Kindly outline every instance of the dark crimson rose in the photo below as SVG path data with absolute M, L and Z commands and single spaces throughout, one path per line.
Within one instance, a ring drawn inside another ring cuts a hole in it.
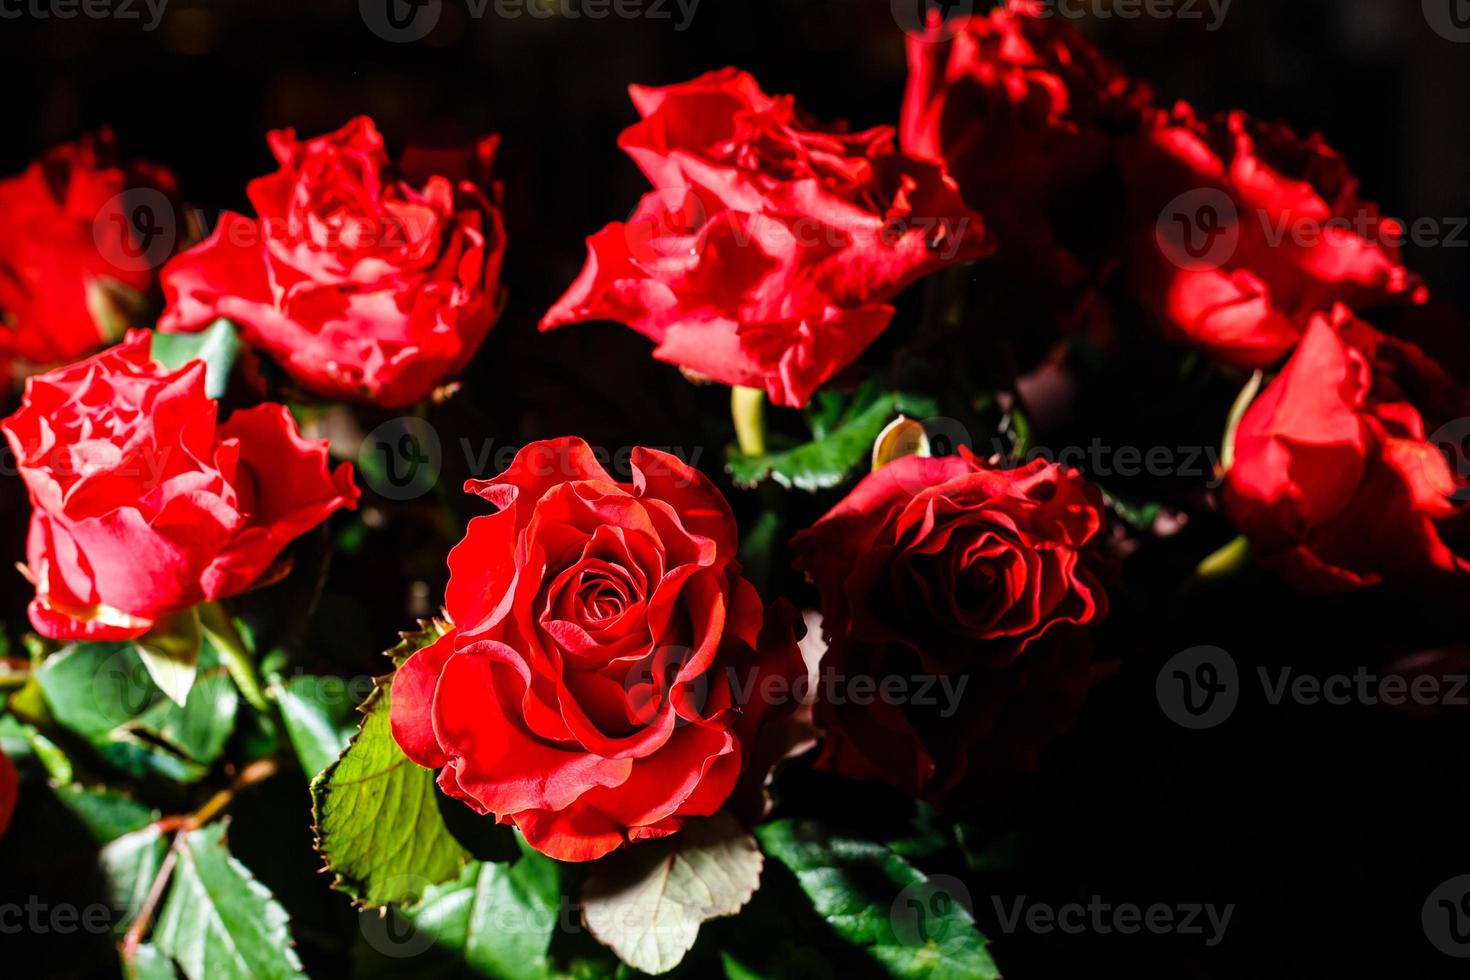
M 1418 582 L 1470 570 L 1465 501 L 1470 498 L 1465 481 L 1451 467 L 1440 445 L 1448 446 L 1461 461 L 1470 439 L 1466 385 L 1456 383 L 1414 343 L 1383 334 L 1339 305 L 1328 315 L 1315 315 L 1285 368 L 1249 408 L 1234 434 L 1234 456 L 1223 494 L 1227 512 L 1266 562 L 1293 584 L 1306 590 L 1327 591 L 1374 585 L 1395 578 Z
M 330 472 L 325 444 L 303 439 L 285 406 L 270 403 L 234 412 L 223 424 L 216 424 L 217 404 L 205 395 L 205 365 L 197 360 L 171 372 L 150 360 L 150 334 L 135 330 L 119 345 L 89 359 L 27 380 L 22 406 L 1 424 L 34 506 L 28 541 L 28 573 L 37 590 L 29 615 L 39 633 L 55 639 L 117 640 L 141 636 L 160 618 L 202 602 L 242 592 L 261 578 L 288 542 L 359 498 L 348 463 Z
M 1036 264 L 1061 285 L 1076 285 L 1086 274 L 1075 258 L 1056 240 L 1056 222 L 1077 216 L 1067 201 L 1111 162 L 1117 137 L 1137 131 L 1152 94 L 1103 57 L 1081 33 L 1031 0 L 1014 0 L 985 14 L 953 19 L 927 33 L 909 33 L 907 44 L 909 73 L 902 112 L 901 145 L 909 154 L 943 163 L 968 201 L 982 212 L 997 239 L 1002 260 Z
M 761 692 L 768 676 L 788 684 L 803 672 L 789 611 L 776 610 L 762 636 L 762 603 L 736 563 L 737 529 L 727 504 L 707 478 L 672 455 L 638 447 L 631 455 L 632 482 L 620 484 L 604 470 L 583 440 L 566 438 L 527 445 L 499 478 L 465 485 L 499 510 L 471 521 L 466 536 L 450 553 L 446 608 L 454 629 L 404 663 L 393 682 L 391 716 L 395 738 L 411 760 L 441 771 L 438 784 L 449 794 L 518 828 L 534 848 L 561 860 L 592 860 L 630 841 L 673 834 L 686 818 L 713 814 L 731 795 L 763 714 L 779 700 Z
M 655 186 L 625 223 L 613 223 L 588 239 L 589 256 L 581 275 L 541 321 L 542 330 L 589 320 L 621 321 L 657 343 L 653 356 L 719 382 L 763 389 L 776 404 L 802 407 L 817 387 L 852 361 L 882 332 L 895 312 L 889 302 L 910 283 L 949 265 L 988 253 L 982 218 L 966 207 L 952 180 L 936 164 L 919 161 L 897 151 L 891 126 L 850 133 L 844 125 L 824 126 L 804 116 L 790 96 L 768 97 L 749 74 L 729 68 L 666 88 L 631 87 L 631 97 L 643 120 L 622 133 L 619 143 Z
M 111 307 L 137 305 L 154 280 L 178 235 L 171 203 L 177 192 L 171 173 L 146 163 L 118 164 L 112 132 L 105 130 L 49 151 L 20 174 L 0 181 L 0 376 L 78 359 L 121 337 Z
M 839 505 L 792 540 L 796 566 L 819 588 L 828 651 L 821 660 L 815 719 L 825 738 L 820 764 L 855 777 L 882 779 L 914 795 L 938 799 L 972 769 L 1033 764 L 1040 748 L 1071 725 L 1088 691 L 1091 650 L 1086 629 L 1106 615 L 1107 599 L 1093 568 L 1105 521 L 1101 495 L 1074 471 L 1040 460 L 1011 471 L 987 467 L 967 452 L 944 458 L 901 457 L 867 476 Z
M 168 331 L 194 331 L 223 316 L 239 324 L 247 342 L 273 357 L 301 386 L 325 397 L 370 401 L 389 407 L 410 404 L 427 396 L 439 382 L 461 370 L 483 341 L 500 309 L 500 269 L 505 246 L 498 187 L 488 178 L 496 137 L 461 153 L 407 151 L 397 167 L 391 165 L 382 138 L 369 118 L 357 117 L 337 132 L 300 142 L 292 130 L 272 131 L 268 140 L 281 169 L 249 183 L 247 191 L 258 218 L 225 212 L 210 238 L 172 261 L 162 273 L 168 306 L 159 328 Z
M 0 750 L 0 836 L 4 835 L 8 828 L 16 806 L 19 787 L 19 777 L 14 765 L 4 752 Z
M 1401 223 L 1380 216 L 1373 203 L 1359 200 L 1356 181 L 1339 156 L 1316 135 L 1304 140 L 1283 125 L 1259 122 L 1238 111 L 1204 120 L 1182 103 L 1170 113 L 1160 112 L 1138 137 L 1127 143 L 1120 156 L 1128 188 L 1130 232 L 1128 267 L 1139 297 L 1170 333 L 1228 363 L 1255 368 L 1276 362 L 1295 345 L 1311 316 L 1341 302 L 1363 309 L 1391 302 L 1422 302 L 1426 291 L 1400 261 Z

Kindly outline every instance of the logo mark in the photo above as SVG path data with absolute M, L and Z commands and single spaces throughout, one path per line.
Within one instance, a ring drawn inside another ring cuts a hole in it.
M 1169 261 L 1181 268 L 1191 271 L 1220 268 L 1232 257 L 1239 243 L 1239 214 L 1229 195 L 1219 189 L 1195 189 L 1177 196 L 1163 209 L 1157 222 L 1155 237 L 1160 250 Z
M 1422 4 L 1425 17 L 1431 29 L 1447 40 L 1458 43 L 1470 43 L 1470 0 L 1423 0 Z
M 431 930 L 419 931 L 413 922 L 390 909 L 375 910 L 362 908 L 359 913 L 359 928 L 365 942 L 379 953 L 392 958 L 410 958 L 426 952 L 435 942 Z M 384 887 L 398 889 L 405 893 L 422 893 L 430 887 L 428 881 L 421 876 L 410 874 L 393 876 Z M 425 906 L 433 899 L 426 894 Z
M 945 41 L 958 33 L 963 20 L 974 11 L 974 0 L 890 0 L 891 12 L 898 26 L 907 33 L 931 42 Z
M 358 452 L 357 464 L 369 486 L 378 494 L 387 499 L 400 501 L 418 498 L 431 490 L 439 478 L 442 465 L 442 449 L 437 432 L 424 418 L 405 416 L 385 421 L 366 436 Z
M 365 25 L 380 39 L 395 43 L 407 43 L 417 41 L 427 37 L 438 23 L 442 10 L 442 0 L 359 0 L 359 10 Z
M 686 255 L 690 247 L 689 239 L 698 235 L 709 219 L 709 212 L 695 189 L 686 187 L 662 187 L 645 194 L 623 226 L 626 245 L 633 260 L 641 265 L 652 266 L 672 257 Z
M 1448 495 L 1452 499 L 1459 501 L 1470 499 L 1470 418 L 1458 418 L 1445 423 L 1426 438 L 1429 444 L 1444 453 L 1452 470 L 1456 485 Z
M 1215 646 L 1199 646 L 1180 652 L 1168 660 L 1161 669 L 1156 680 L 1156 694 L 1162 710 L 1175 723 L 1192 730 L 1209 729 L 1222 723 L 1233 713 L 1238 701 L 1240 689 L 1236 664 L 1227 651 Z
M 1421 921 L 1427 938 L 1442 953 L 1453 958 L 1470 958 L 1470 875 L 1460 875 L 1444 882 L 1429 895 L 1422 908 Z
M 959 927 L 971 920 L 971 896 L 965 884 L 957 878 L 943 874 L 930 876 L 927 880 L 907 885 L 896 897 L 890 909 L 890 917 L 895 937 L 903 946 L 920 947 L 963 939 Z
M 102 258 L 117 269 L 128 272 L 141 272 L 160 267 L 172 253 L 177 239 L 177 223 L 173 206 L 165 194 L 154 188 L 133 188 L 111 197 L 96 214 L 93 225 L 94 242 Z

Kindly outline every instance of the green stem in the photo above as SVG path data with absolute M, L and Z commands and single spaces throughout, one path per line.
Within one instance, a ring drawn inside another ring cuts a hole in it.
M 1222 476 L 1230 470 L 1234 462 L 1236 432 L 1241 421 L 1260 389 L 1264 378 L 1262 370 L 1256 370 L 1237 396 L 1229 414 L 1223 439 L 1220 463 L 1220 472 Z
M 254 662 L 245 642 L 224 607 L 219 602 L 207 602 L 198 607 L 202 628 L 216 646 L 224 665 L 247 702 L 258 711 L 269 712 L 269 706 L 255 669 Z
M 738 445 L 743 454 L 750 457 L 761 456 L 766 452 L 765 439 L 764 405 L 765 393 L 760 389 L 738 386 L 731 389 L 731 412 Z

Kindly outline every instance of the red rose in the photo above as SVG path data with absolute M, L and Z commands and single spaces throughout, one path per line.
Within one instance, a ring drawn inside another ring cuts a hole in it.
M 1387 302 L 1424 300 L 1423 286 L 1399 261 L 1403 227 L 1357 196 L 1357 183 L 1339 156 L 1316 135 L 1304 141 L 1283 125 L 1257 122 L 1239 111 L 1203 121 L 1182 103 L 1171 113 L 1162 113 L 1121 152 L 1131 215 L 1129 269 L 1142 301 L 1170 331 L 1226 362 L 1247 367 L 1269 365 L 1291 350 L 1313 312 L 1328 312 L 1337 301 L 1362 309 Z
M 1453 473 L 1438 443 L 1450 443 L 1460 455 L 1470 433 L 1465 386 L 1455 384 L 1414 344 L 1382 334 L 1339 305 L 1329 316 L 1314 316 L 1295 352 L 1280 374 L 1246 412 L 1234 435 L 1234 457 L 1223 493 L 1226 511 L 1267 562 L 1299 588 L 1322 591 L 1373 585 L 1398 575 L 1414 580 L 1470 570 L 1470 550 L 1465 549 L 1466 487 Z
M 8 828 L 17 803 L 19 784 L 19 777 L 14 765 L 4 752 L 0 750 L 0 836 L 4 835 Z
M 171 202 L 177 192 L 170 172 L 145 163 L 118 165 L 112 132 L 105 130 L 49 151 L 20 174 L 0 182 L 0 375 L 75 360 L 118 338 L 108 304 L 138 302 L 116 294 L 118 286 L 135 294 L 147 291 L 177 238 Z
M 723 383 L 761 388 L 779 405 L 803 406 L 817 387 L 852 361 L 882 332 L 895 312 L 888 303 L 908 284 L 945 266 L 979 257 L 989 250 L 980 216 L 968 209 L 942 168 L 899 153 L 891 126 L 850 134 L 843 125 L 823 126 L 805 117 L 790 96 L 768 97 L 745 72 L 724 68 L 679 85 L 629 90 L 643 120 L 623 132 L 619 142 L 655 186 L 626 223 L 613 223 L 588 239 L 589 256 L 581 275 L 542 320 L 542 330 L 600 318 L 624 323 L 658 343 L 653 356 Z
M 1037 264 L 1063 285 L 1075 285 L 1085 271 L 1056 239 L 1054 224 L 1072 210 L 1065 201 L 1110 163 L 1117 136 L 1136 131 L 1152 94 L 1103 57 L 1083 35 L 1030 0 L 1013 0 L 986 15 L 952 19 L 928 33 L 910 33 L 907 43 L 909 72 L 902 113 L 901 143 L 906 153 L 943 163 L 968 201 L 983 213 L 1000 246 L 999 258 Z
M 742 767 L 742 747 L 766 707 L 757 679 L 766 676 L 795 677 L 803 670 L 788 616 L 777 616 L 761 638 L 762 603 L 736 563 L 737 531 L 727 504 L 705 477 L 673 456 L 640 447 L 631 453 L 632 483 L 616 483 L 581 440 L 568 438 L 527 445 L 501 477 L 466 485 L 500 510 L 471 521 L 465 539 L 450 552 L 446 608 L 455 629 L 402 665 L 393 684 L 391 712 L 394 735 L 406 754 L 421 766 L 442 769 L 438 783 L 449 794 L 518 828 L 535 848 L 561 860 L 592 860 L 630 841 L 674 834 L 685 818 L 712 814 L 729 798 Z
M 223 424 L 216 425 L 217 404 L 205 395 L 203 362 L 194 361 L 171 373 L 150 360 L 150 334 L 134 330 L 123 343 L 89 359 L 28 380 L 22 406 L 1 424 L 34 505 L 28 543 L 29 574 L 37 590 L 29 614 L 38 632 L 56 639 L 118 640 L 141 636 L 162 616 L 245 590 L 260 578 L 288 542 L 358 498 L 349 463 L 330 473 L 325 444 L 303 439 L 284 405 L 268 404 L 234 412 Z
M 410 404 L 427 396 L 441 380 L 461 370 L 483 341 L 498 313 L 500 269 L 505 245 L 498 186 L 487 181 L 496 137 L 460 154 L 408 151 L 397 168 L 391 166 L 380 135 L 369 118 L 358 117 L 336 132 L 300 143 L 292 130 L 273 131 L 268 139 L 281 170 L 251 182 L 247 190 L 258 219 L 225 212 L 212 236 L 165 267 L 163 281 L 168 306 L 159 328 L 168 331 L 197 331 L 221 316 L 238 323 L 248 343 L 271 355 L 302 386 L 325 397 L 365 400 L 389 407 Z M 431 175 L 420 167 L 451 164 L 454 172 Z
M 1013 472 L 989 468 L 968 453 L 942 458 L 902 457 L 869 475 L 827 515 L 792 540 L 796 567 L 810 577 L 820 592 L 828 650 L 822 660 L 815 719 L 826 738 L 820 764 L 859 778 L 880 778 L 916 795 L 938 798 L 973 768 L 1032 764 L 1038 749 L 1070 726 L 1088 690 L 1090 649 L 1085 629 L 1105 615 L 1107 599 L 1091 567 L 1105 522 L 1101 495 L 1073 471 L 1039 460 Z

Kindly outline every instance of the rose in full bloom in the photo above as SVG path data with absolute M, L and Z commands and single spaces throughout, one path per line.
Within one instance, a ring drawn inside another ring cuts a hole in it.
M 322 396 L 401 406 L 423 399 L 443 380 L 461 370 L 484 340 L 500 308 L 500 272 L 505 245 L 498 186 L 487 177 L 497 141 L 492 137 L 461 153 L 407 151 L 397 166 L 392 165 L 373 121 L 360 116 L 336 132 L 301 142 L 292 130 L 272 131 L 268 140 L 281 169 L 249 183 L 247 193 L 258 217 L 225 213 L 210 238 L 173 260 L 162 273 L 167 305 L 160 329 L 193 332 L 224 316 L 239 325 L 246 341 L 275 360 L 303 387 Z
M 145 163 L 119 164 L 111 131 L 104 131 L 52 149 L 18 175 L 0 181 L 0 376 L 75 360 L 115 340 L 113 308 L 140 305 L 177 235 L 171 202 L 177 194 L 174 179 L 167 170 Z
M 891 126 L 852 133 L 843 125 L 823 125 L 804 116 L 790 96 L 767 96 L 748 73 L 726 69 L 665 88 L 631 87 L 631 97 L 643 120 L 625 131 L 618 142 L 655 186 L 626 222 L 613 223 L 588 239 L 588 259 L 578 279 L 542 319 L 542 330 L 591 319 L 620 321 L 657 343 L 654 357 L 723 383 L 763 389 L 776 404 L 802 407 L 817 387 L 854 360 L 885 328 L 895 312 L 889 302 L 910 283 L 951 264 L 977 258 L 990 250 L 980 215 L 970 210 L 941 166 L 909 157 L 897 150 Z
M 135 330 L 119 345 L 84 361 L 28 379 L 22 406 L 1 424 L 33 504 L 26 565 L 37 592 L 29 611 L 34 628 L 55 639 L 117 640 L 143 636 L 163 616 L 249 589 L 268 570 L 287 543 L 358 498 L 349 463 L 330 471 L 325 443 L 305 440 L 284 405 L 268 404 L 233 412 L 223 423 L 216 423 L 217 403 L 205 395 L 205 365 L 198 360 L 170 372 L 150 359 L 150 334 Z
M 1340 301 L 1363 311 L 1383 304 L 1424 301 L 1426 291 L 1399 259 L 1404 227 L 1358 196 L 1357 182 L 1341 159 L 1318 135 L 1303 140 L 1284 125 L 1259 122 L 1238 111 L 1203 120 L 1183 103 L 1170 112 L 1159 112 L 1142 133 L 1125 145 L 1121 158 L 1128 189 L 1129 229 L 1128 269 L 1139 298 L 1171 334 L 1235 366 L 1258 367 L 1274 363 L 1293 348 L 1314 313 L 1328 312 Z
M 1340 305 L 1328 315 L 1315 315 L 1286 367 L 1248 409 L 1234 435 L 1234 459 L 1224 489 L 1226 511 L 1264 560 L 1295 586 L 1314 591 L 1348 590 L 1396 579 L 1416 583 L 1462 576 L 1470 567 L 1464 473 L 1451 467 L 1442 444 L 1460 461 L 1470 443 L 1470 388 L 1452 378 L 1414 342 L 1380 332 Z
M 731 796 L 763 716 L 778 700 L 762 696 L 764 677 L 792 680 L 803 671 L 789 615 L 776 611 L 762 636 L 762 604 L 735 560 L 738 533 L 728 505 L 706 477 L 671 455 L 639 447 L 631 455 L 632 482 L 620 483 L 606 472 L 582 440 L 567 438 L 527 445 L 502 475 L 466 486 L 499 510 L 471 521 L 464 540 L 450 552 L 445 607 L 454 628 L 401 665 L 392 684 L 391 719 L 395 738 L 411 760 L 440 771 L 439 784 L 449 794 L 518 828 L 533 847 L 561 860 L 592 860 L 630 841 L 672 835 L 687 818 L 712 814 Z
M 792 541 L 796 565 L 819 589 L 828 652 L 823 656 L 815 719 L 825 738 L 820 764 L 854 777 L 882 779 L 914 795 L 938 799 L 973 769 L 1032 765 L 1040 748 L 1071 725 L 1088 691 L 1091 650 L 1087 630 L 1106 614 L 1107 600 L 1096 571 L 1105 519 L 1100 493 L 1074 471 L 1039 459 L 1017 470 L 991 469 L 967 452 L 943 458 L 902 457 L 869 474 L 842 502 Z
M 1086 274 L 1081 264 L 1058 240 L 1058 225 L 1069 221 L 1085 226 L 1068 232 L 1095 233 L 1101 194 L 1082 191 L 1111 163 L 1118 138 L 1137 131 L 1152 94 L 1105 58 L 1081 33 L 1031 0 L 1013 0 L 985 14 L 956 18 L 926 33 L 910 32 L 907 43 L 909 72 L 901 124 L 901 145 L 907 153 L 944 163 L 968 202 L 981 211 L 997 240 L 1001 261 L 1039 270 L 1061 285 L 1076 285 Z M 1077 207 L 1078 196 L 1088 197 L 1087 207 Z

